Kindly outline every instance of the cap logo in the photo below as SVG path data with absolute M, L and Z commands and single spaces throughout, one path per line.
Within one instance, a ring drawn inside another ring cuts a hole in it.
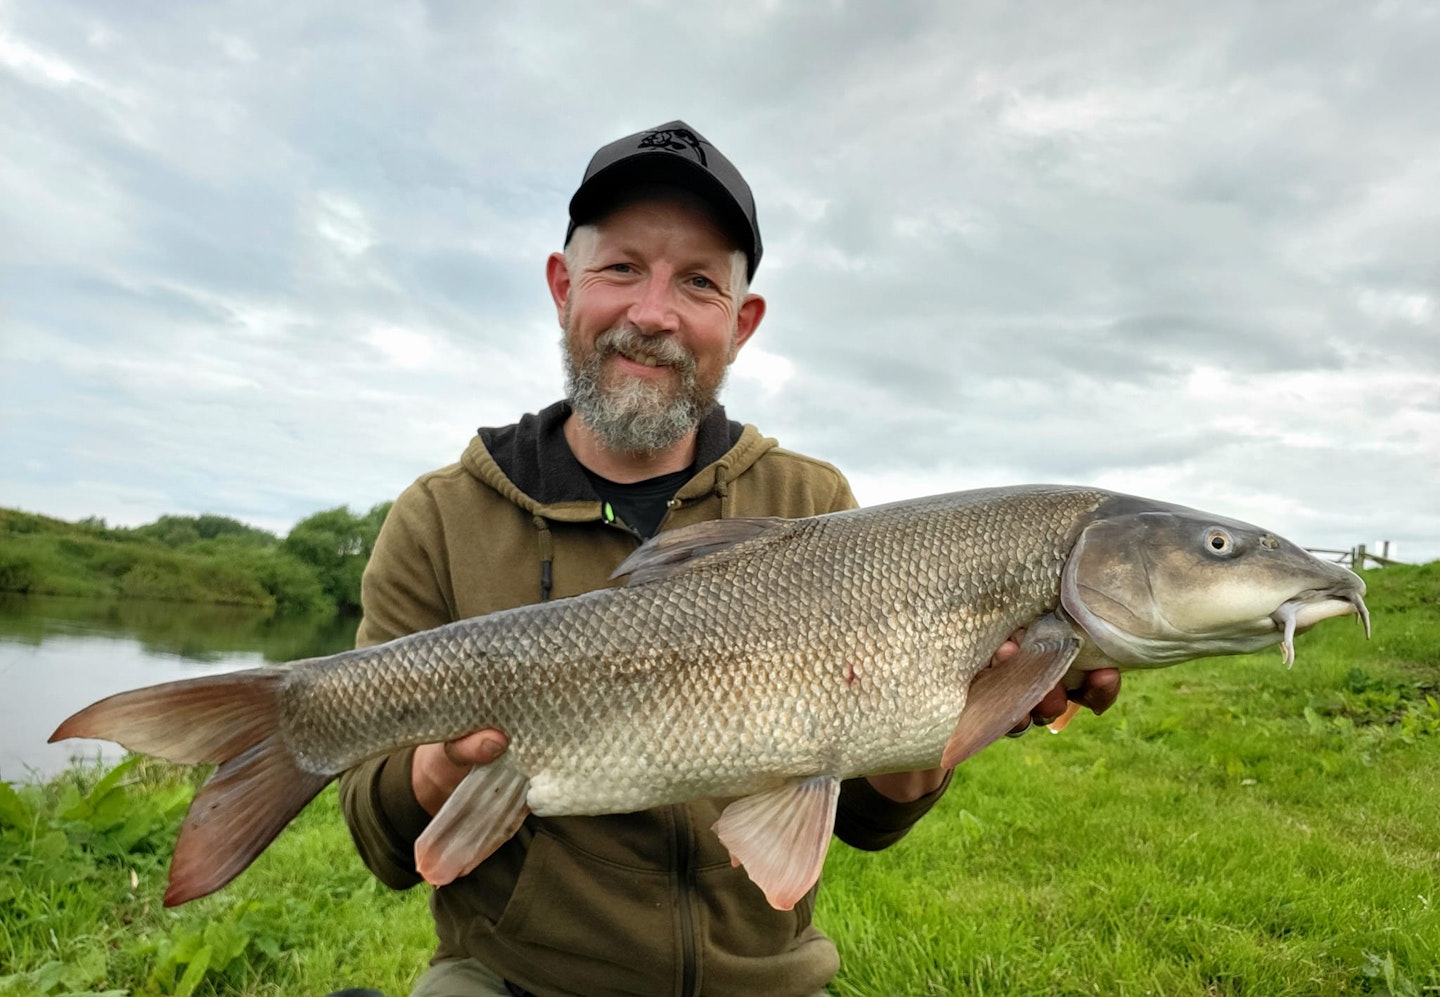
M 669 129 L 650 132 L 644 135 L 639 144 L 639 148 L 649 148 L 669 151 L 677 153 L 692 152 L 702 167 L 708 167 L 701 139 L 688 129 Z

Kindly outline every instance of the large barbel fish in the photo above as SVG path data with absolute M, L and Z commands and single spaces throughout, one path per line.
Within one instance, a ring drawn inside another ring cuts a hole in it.
M 1359 577 L 1260 528 L 1178 506 L 1089 488 L 1024 486 L 957 493 L 798 520 L 720 520 L 658 535 L 618 567 L 627 585 L 461 621 L 373 647 L 281 665 L 164 684 L 111 696 L 68 718 L 51 738 L 98 737 L 175 762 L 219 764 L 190 807 L 172 861 L 167 906 L 205 895 L 236 877 L 322 787 L 347 768 L 369 757 L 491 726 L 508 732 L 510 747 L 499 761 L 472 770 L 417 843 L 417 866 L 430 882 L 441 884 L 467 872 L 514 833 L 525 816 L 626 812 L 704 797 L 733 797 L 714 830 L 776 908 L 789 908 L 816 882 L 830 840 L 840 780 L 855 776 L 955 765 L 1007 732 L 1059 679 L 1076 686 L 1085 668 L 1148 667 L 1281 645 L 1285 663 L 1293 662 L 1293 635 L 1328 617 L 1357 613 L 1370 630 Z M 1021 626 L 1027 630 L 1018 656 L 990 667 L 992 652 Z

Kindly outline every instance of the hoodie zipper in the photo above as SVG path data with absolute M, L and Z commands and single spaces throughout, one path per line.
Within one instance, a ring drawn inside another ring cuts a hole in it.
M 679 886 L 682 974 L 680 994 L 684 997 L 691 997 L 697 990 L 696 939 L 691 900 L 693 889 L 693 851 L 687 807 L 678 804 L 676 811 L 677 878 Z M 667 510 L 656 531 L 663 530 L 665 523 L 673 513 L 683 505 L 682 500 L 673 496 L 667 503 Z
M 634 538 L 642 545 L 645 541 L 644 537 L 617 517 L 610 502 L 602 500 L 601 509 L 601 519 L 604 524 L 619 530 Z
M 689 819 L 684 805 L 676 805 L 672 807 L 677 880 L 681 938 L 681 983 L 679 994 L 683 997 L 693 997 L 696 990 L 697 975 L 695 926 L 691 905 L 693 886 L 693 858 Z

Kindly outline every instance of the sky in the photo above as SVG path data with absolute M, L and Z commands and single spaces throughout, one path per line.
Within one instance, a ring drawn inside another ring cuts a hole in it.
M 567 204 L 593 151 L 617 137 L 681 117 L 723 151 L 753 186 L 766 249 L 754 286 L 770 310 L 724 388 L 728 414 L 844 470 L 863 504 L 995 484 L 1058 482 L 1110 487 L 1254 522 L 1313 548 L 1389 542 L 1401 560 L 1440 559 L 1440 9 L 1434 2 L 1039 3 L 1034 0 L 683 3 L 57 2 L 0 0 L 0 505 L 131 526 L 168 514 L 218 513 L 281 533 L 315 510 L 388 501 L 420 474 L 456 460 L 478 425 L 504 425 L 561 397 L 559 331 L 543 268 L 564 237 Z

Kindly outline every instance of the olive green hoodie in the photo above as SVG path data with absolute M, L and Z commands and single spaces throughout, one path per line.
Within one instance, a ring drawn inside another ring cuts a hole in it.
M 791 911 L 774 911 L 710 830 L 726 801 L 704 800 L 637 813 L 590 817 L 528 818 L 519 832 L 472 873 L 433 892 L 431 905 L 439 940 L 436 959 L 472 956 L 511 981 L 540 995 L 805 995 L 822 988 L 839 968 L 835 945 L 810 923 L 814 890 Z M 563 438 L 566 403 L 558 403 L 509 427 L 480 430 L 457 463 L 423 476 L 398 498 L 381 531 L 363 580 L 364 616 L 356 643 L 367 646 L 449 622 L 549 598 L 564 598 L 612 584 L 609 575 L 641 540 L 606 511 Z M 833 466 L 782 449 L 752 427 L 732 423 L 718 407 L 700 426 L 695 473 L 670 502 L 661 530 L 717 518 L 756 516 L 801 517 L 852 508 L 856 504 L 846 481 Z M 340 799 L 362 859 L 383 882 L 399 890 L 419 883 L 412 846 L 430 819 L 414 798 L 410 782 L 411 750 L 364 763 L 342 776 Z M 857 848 L 878 849 L 897 841 L 944 790 L 907 805 L 888 801 L 862 780 L 848 781 L 842 791 L 835 833 Z

